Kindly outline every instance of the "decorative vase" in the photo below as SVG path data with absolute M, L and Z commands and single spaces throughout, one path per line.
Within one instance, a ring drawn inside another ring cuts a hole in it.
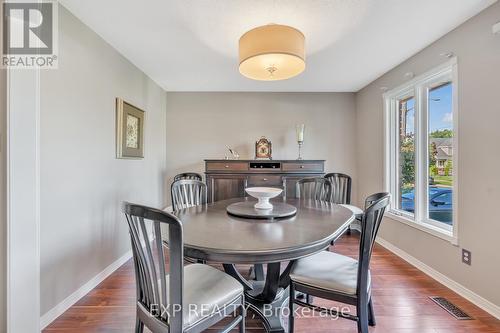
M 275 197 L 281 194 L 283 190 L 278 188 L 266 187 L 253 187 L 245 189 L 245 190 L 249 195 L 253 197 L 258 199 L 258 202 L 254 206 L 255 209 L 272 209 L 273 205 L 269 201 L 270 199 Z
M 304 137 L 305 125 L 303 124 L 299 124 L 297 125 L 296 126 L 296 133 L 298 146 L 299 154 L 297 160 L 302 160 L 301 153 L 301 149 L 304 141 Z

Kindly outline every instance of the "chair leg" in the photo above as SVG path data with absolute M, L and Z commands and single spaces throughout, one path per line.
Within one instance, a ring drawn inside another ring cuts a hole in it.
M 288 327 L 288 333 L 293 333 L 294 331 L 294 306 L 295 292 L 293 282 L 291 282 L 289 288 L 290 293 L 289 294 L 289 308 Z
M 255 264 L 249 268 L 249 275 L 250 279 L 257 281 L 263 281 L 265 280 L 263 264 Z
M 140 319 L 138 318 L 136 318 L 135 333 L 143 333 L 144 329 L 144 325 Z
M 243 298 L 243 303 L 241 307 L 241 313 L 242 319 L 239 324 L 239 332 L 241 333 L 245 333 L 245 324 L 246 316 L 245 303 Z
M 358 333 L 368 333 L 368 305 L 358 301 L 357 308 L 357 315 L 358 319 L 357 321 Z
M 349 224 L 347 231 L 346 230 L 346 235 L 351 235 L 351 227 Z
M 368 304 L 368 324 L 371 326 L 376 326 L 376 322 L 373 307 L 373 303 L 371 297 L 370 300 Z
M 264 273 L 264 269 L 263 264 L 255 264 L 254 266 L 255 276 L 255 280 L 258 281 L 264 281 L 265 279 Z

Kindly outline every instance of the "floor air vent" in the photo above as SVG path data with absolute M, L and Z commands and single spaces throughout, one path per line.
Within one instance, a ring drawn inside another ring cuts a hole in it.
M 458 307 L 445 298 L 436 296 L 431 296 L 430 299 L 432 300 L 437 304 L 444 309 L 458 320 L 472 320 L 473 318 L 471 317 L 466 313 Z

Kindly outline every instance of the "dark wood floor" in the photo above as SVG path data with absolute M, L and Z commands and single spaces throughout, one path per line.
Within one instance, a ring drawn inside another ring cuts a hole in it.
M 500 321 L 491 316 L 380 246 L 376 245 L 372 261 L 373 293 L 377 327 L 370 328 L 370 332 L 389 333 L 447 333 L 500 332 Z M 43 331 L 47 333 L 62 332 L 133 332 L 135 317 L 134 299 L 136 294 L 132 261 L 129 261 L 62 315 Z M 317 333 L 322 332 L 356 332 L 356 326 L 354 322 L 345 319 L 333 320 L 326 318 L 297 318 L 295 332 Z M 460 321 L 455 319 L 431 301 L 428 296 L 442 296 L 446 297 L 474 317 L 474 320 Z M 331 251 L 355 257 L 357 256 L 358 236 L 344 236 Z M 247 333 L 265 332 L 257 319 L 247 318 Z M 333 305 L 323 301 L 322 305 Z M 241 268 L 246 271 L 246 267 Z

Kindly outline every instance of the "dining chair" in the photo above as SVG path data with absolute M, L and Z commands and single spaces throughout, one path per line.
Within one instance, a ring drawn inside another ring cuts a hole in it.
M 328 199 L 330 191 L 331 186 L 330 181 L 322 177 L 313 177 L 311 178 L 304 178 L 297 181 L 296 186 L 296 198 L 305 199 L 309 199 L 325 201 Z
M 171 193 L 172 207 L 174 211 L 208 203 L 207 202 L 207 187 L 205 183 L 199 180 L 189 179 L 182 179 L 176 181 L 172 183 L 171 188 Z
M 352 178 L 348 175 L 341 173 L 329 173 L 324 176 L 325 179 L 329 180 L 331 184 L 330 193 L 328 200 L 333 203 L 340 204 L 345 207 L 352 211 L 355 216 L 357 220 L 361 221 L 363 210 L 351 204 L 351 196 Z M 351 234 L 351 226 L 349 225 L 347 230 L 347 234 Z
M 207 203 L 207 188 L 206 184 L 199 180 L 189 179 L 182 179 L 174 182 L 171 186 L 171 193 L 172 207 L 173 211 L 187 208 L 205 204 Z M 185 260 L 190 263 L 204 263 L 203 261 L 188 257 L 185 257 Z
M 186 173 L 181 173 L 176 175 L 174 178 L 173 182 L 180 180 L 186 179 L 197 180 L 202 181 L 202 177 L 199 173 L 191 172 L 184 172 Z
M 331 252 L 323 251 L 312 256 L 297 260 L 290 273 L 289 302 L 290 309 L 296 304 L 320 312 L 356 321 L 359 333 L 368 333 L 368 326 L 375 326 L 376 322 L 373 307 L 371 292 L 372 288 L 371 276 L 369 266 L 374 243 L 386 208 L 390 200 L 390 194 L 385 192 L 373 195 L 367 198 L 368 206 L 364 212 L 362 219 L 359 252 L 359 260 Z M 324 308 L 297 299 L 296 292 L 300 292 L 313 296 L 356 306 L 356 315 Z M 293 332 L 294 322 L 294 311 L 290 310 L 289 319 L 289 332 Z
M 183 267 L 183 230 L 181 221 L 176 217 L 164 211 L 136 204 L 124 203 L 123 210 L 128 224 L 131 241 L 136 281 L 136 320 L 135 333 L 142 333 L 145 326 L 154 333 L 166 332 L 175 333 L 184 332 L 188 333 L 201 332 L 217 323 L 230 314 L 234 315 L 234 319 L 227 325 L 226 332 L 239 325 L 239 332 L 245 332 L 245 315 L 243 286 L 230 276 L 210 266 L 201 264 L 194 264 Z M 169 260 L 167 266 L 164 250 L 161 231 L 162 226 L 167 227 L 169 236 Z

